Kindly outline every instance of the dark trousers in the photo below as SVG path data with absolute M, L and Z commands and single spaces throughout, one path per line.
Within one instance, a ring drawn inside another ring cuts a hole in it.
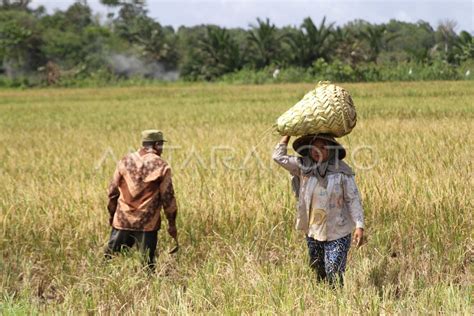
M 319 281 L 327 281 L 333 286 L 338 284 L 342 286 L 343 284 L 343 274 L 345 271 L 347 256 L 350 246 L 351 240 L 351 236 L 350 234 L 336 240 L 330 241 L 318 241 L 311 237 L 306 237 L 308 248 L 311 268 L 316 272 L 316 276 Z
M 157 245 L 157 235 L 158 231 L 145 232 L 137 231 L 120 230 L 118 229 L 112 228 L 110 238 L 107 246 L 105 250 L 105 258 L 109 259 L 112 258 L 113 254 L 132 247 L 136 244 L 143 256 L 144 262 L 149 269 L 154 271 L 156 266 L 155 260 L 155 256 Z

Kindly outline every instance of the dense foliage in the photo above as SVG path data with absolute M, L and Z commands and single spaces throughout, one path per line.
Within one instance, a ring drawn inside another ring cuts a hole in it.
M 374 81 L 385 80 L 456 79 L 469 78 L 474 58 L 474 39 L 468 31 L 455 32 L 456 22 L 446 21 L 434 28 L 426 22 L 408 23 L 394 20 L 378 25 L 358 20 L 337 27 L 325 18 L 318 23 L 307 17 L 300 26 L 278 28 L 268 19 L 258 19 L 247 28 L 225 29 L 215 25 L 183 26 L 176 30 L 149 17 L 144 0 L 102 0 L 103 4 L 116 8 L 115 14 L 110 14 L 104 19 L 94 14 L 85 0 L 75 2 L 65 10 L 47 14 L 43 7 L 32 9 L 29 0 L 2 0 L 0 6 L 0 85 L 49 85 L 107 84 L 119 81 L 124 78 L 138 80 L 160 79 L 165 80 L 222 80 L 232 82 L 247 82 L 313 81 L 320 78 L 341 81 Z

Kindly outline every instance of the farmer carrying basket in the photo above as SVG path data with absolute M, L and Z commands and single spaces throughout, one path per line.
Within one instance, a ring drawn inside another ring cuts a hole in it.
M 311 91 L 299 102 L 277 120 L 277 130 L 284 136 L 276 146 L 273 153 L 273 159 L 292 174 L 292 186 L 298 201 L 297 205 L 296 228 L 305 233 L 309 252 L 310 266 L 316 272 L 317 280 L 326 281 L 333 285 L 343 285 L 343 274 L 345 270 L 347 256 L 351 243 L 351 235 L 354 230 L 354 243 L 358 246 L 362 244 L 364 229 L 364 216 L 358 189 L 354 179 L 354 172 L 343 160 L 346 156 L 346 149 L 334 138 L 349 134 L 356 123 L 356 113 L 351 97 L 347 91 L 335 85 L 326 82 L 319 84 L 315 90 Z M 300 156 L 291 156 L 287 154 L 287 147 L 291 136 L 299 136 L 293 143 L 293 148 Z

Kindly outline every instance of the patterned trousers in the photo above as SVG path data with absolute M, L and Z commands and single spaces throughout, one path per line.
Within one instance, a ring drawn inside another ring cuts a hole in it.
M 333 286 L 337 284 L 343 286 L 343 274 L 345 270 L 347 257 L 351 242 L 351 233 L 341 238 L 330 241 L 319 241 L 307 236 L 306 238 L 308 246 L 310 262 L 309 263 L 312 269 L 316 272 L 317 280 L 320 281 L 327 281 Z

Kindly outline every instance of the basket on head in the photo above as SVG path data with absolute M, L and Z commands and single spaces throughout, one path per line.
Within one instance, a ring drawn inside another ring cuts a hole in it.
M 278 118 L 277 123 L 277 130 L 281 135 L 296 136 L 300 136 L 310 134 L 319 134 L 324 133 L 333 135 L 336 137 L 341 137 L 350 133 L 355 126 L 357 120 L 355 107 L 352 99 L 348 91 L 340 87 L 329 82 L 320 82 L 315 89 L 307 93 L 300 101 Z

